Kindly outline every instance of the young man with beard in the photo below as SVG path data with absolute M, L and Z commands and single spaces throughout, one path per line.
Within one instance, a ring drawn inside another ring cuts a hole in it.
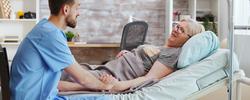
M 80 0 L 48 0 L 51 13 L 49 19 L 42 19 L 27 35 L 23 40 L 19 47 L 15 56 L 13 60 L 12 66 L 10 83 L 11 93 L 11 100 L 49 100 L 60 99 L 64 97 L 57 96 L 58 91 L 57 86 L 63 70 L 70 75 L 80 84 L 84 87 L 89 89 L 100 90 L 107 90 L 110 86 L 103 83 L 87 71 L 79 67 L 79 64 L 75 61 L 67 44 L 66 37 L 63 31 L 67 26 L 74 28 L 77 22 L 76 20 L 79 15 Z

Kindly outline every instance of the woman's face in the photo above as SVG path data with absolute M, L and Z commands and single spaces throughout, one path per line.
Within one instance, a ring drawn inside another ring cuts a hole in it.
M 176 25 L 175 26 L 172 31 L 170 36 L 167 40 L 166 43 L 167 41 L 167 46 L 170 47 L 182 47 L 185 42 L 191 37 L 190 34 L 187 33 L 188 23 L 185 21 L 183 21 L 181 22 Z

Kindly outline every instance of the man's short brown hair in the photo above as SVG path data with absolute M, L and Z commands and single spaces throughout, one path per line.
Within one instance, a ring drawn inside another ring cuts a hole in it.
M 70 5 L 75 3 L 75 0 L 49 0 L 49 4 L 50 12 L 52 15 L 58 15 L 62 6 L 66 4 L 69 4 Z

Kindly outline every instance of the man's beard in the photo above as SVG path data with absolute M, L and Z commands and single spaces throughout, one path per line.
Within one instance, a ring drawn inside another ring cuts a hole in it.
M 66 22 L 67 26 L 72 27 L 70 28 L 75 28 L 76 26 L 77 21 L 75 20 L 70 16 L 69 16 L 66 18 Z

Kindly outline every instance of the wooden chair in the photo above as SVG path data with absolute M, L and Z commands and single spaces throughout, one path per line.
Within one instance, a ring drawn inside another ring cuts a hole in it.
M 10 99 L 11 94 L 10 96 L 11 91 L 10 93 L 9 80 L 10 82 L 9 68 L 7 55 L 6 48 L 2 48 L 1 44 L 0 46 L 0 68 L 1 88 L 2 96 L 2 100 L 10 100 Z

